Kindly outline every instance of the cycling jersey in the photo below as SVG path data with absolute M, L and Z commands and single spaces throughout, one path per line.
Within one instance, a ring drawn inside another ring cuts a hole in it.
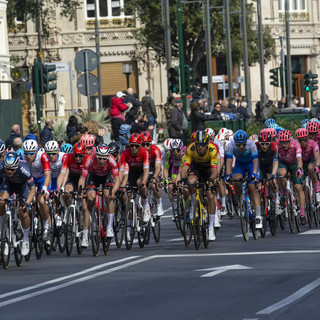
M 183 156 L 185 153 L 187 149 L 185 146 L 182 149 L 182 155 L 180 158 L 176 158 L 173 153 L 172 150 L 167 151 L 165 159 L 164 167 L 169 169 L 172 168 L 171 173 L 171 175 L 177 175 L 179 171 L 179 167 L 183 164 L 182 159 L 184 160 Z
M 49 159 L 47 155 L 44 151 L 41 151 L 39 150 L 36 155 L 35 160 L 34 158 L 33 162 L 27 162 L 28 165 L 30 169 L 32 175 L 34 179 L 39 179 L 44 177 L 44 172 L 49 171 L 50 173 L 50 166 Z M 23 154 L 22 157 L 23 160 L 27 160 L 25 158 L 25 154 Z
M 297 158 L 301 158 L 301 148 L 299 143 L 297 140 L 291 139 L 290 142 L 290 146 L 288 150 L 284 150 L 280 142 L 278 143 L 279 159 L 284 163 L 290 165 L 294 164 L 297 162 Z
M 147 153 L 149 153 L 149 157 L 150 167 L 154 168 L 153 169 L 154 171 L 155 165 L 157 163 L 161 164 L 161 153 L 159 148 L 155 145 L 151 145 L 150 151 Z
M 71 176 L 77 179 L 79 179 L 82 173 L 82 171 L 86 163 L 89 159 L 90 157 L 89 155 L 85 155 L 83 162 L 80 164 L 76 163 L 74 156 L 74 154 L 68 154 L 63 163 L 61 170 L 61 172 L 67 172 L 67 169 L 69 169 L 69 176 Z
M 309 139 L 308 138 L 308 143 L 305 149 L 301 147 L 301 153 L 303 162 L 308 162 L 312 160 L 314 158 L 315 152 L 319 152 L 319 147 L 316 141 Z
M 223 145 L 220 140 L 215 138 L 214 140 L 214 144 L 218 147 L 219 153 L 219 154 L 221 158 L 225 156 L 225 151 Z
M 121 171 L 125 170 L 126 164 L 126 162 L 129 166 L 129 169 L 136 170 L 142 173 L 143 169 L 148 169 L 149 167 L 149 158 L 147 150 L 143 147 L 141 147 L 137 156 L 135 157 L 131 154 L 131 150 L 130 149 L 126 149 L 122 152 L 121 156 L 120 165 L 120 169 Z
M 273 162 L 276 161 L 278 161 L 278 148 L 276 143 L 272 141 L 269 146 L 266 152 L 263 152 L 260 146 L 259 142 L 256 142 L 257 152 L 258 150 L 258 156 L 259 160 L 260 168 L 262 171 L 266 171 L 268 169 L 273 166 Z
M 244 164 L 242 165 L 247 165 L 251 163 L 254 159 L 258 159 L 258 152 L 254 141 L 250 140 L 247 140 L 246 147 L 243 152 L 240 152 L 236 146 L 235 141 L 233 140 L 226 145 L 226 151 L 225 149 L 227 159 L 233 159 L 233 155 L 236 159 L 236 161 L 239 165 Z
M 188 146 L 186 153 L 186 156 L 184 161 L 184 165 L 189 167 L 192 161 L 193 164 L 203 166 L 214 168 L 217 168 L 218 164 L 218 149 L 214 144 L 210 143 L 208 145 L 207 152 L 203 155 L 199 155 L 199 154 L 196 148 L 196 145 L 197 144 L 193 143 Z
M 62 152 L 59 152 L 58 155 L 57 160 L 54 162 L 53 162 L 49 160 L 51 171 L 51 175 L 52 179 L 54 179 L 58 178 L 59 175 L 64 161 L 67 156 L 68 155 Z

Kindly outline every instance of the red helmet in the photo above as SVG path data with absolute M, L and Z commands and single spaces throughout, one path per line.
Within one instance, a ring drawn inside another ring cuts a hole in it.
M 261 142 L 271 142 L 271 137 L 270 133 L 265 131 L 261 131 L 258 137 L 258 141 Z
M 308 130 L 304 128 L 300 128 L 295 131 L 295 135 L 297 139 L 308 137 L 309 132 L 308 131 Z
M 95 136 L 91 134 L 85 134 L 81 137 L 80 142 L 84 144 L 85 144 L 86 147 L 93 147 L 95 143 Z
M 86 149 L 85 144 L 81 143 L 82 142 L 78 142 L 74 145 L 73 150 L 73 154 L 86 154 Z
M 306 129 L 307 129 L 309 133 L 317 133 L 319 130 L 319 123 L 318 123 L 314 121 L 311 121 L 307 123 Z
M 152 137 L 149 132 L 146 131 L 141 133 L 142 142 L 152 142 Z
M 292 135 L 290 131 L 290 130 L 287 129 L 287 130 L 280 131 L 279 134 L 279 141 L 290 141 L 292 137 Z
M 273 138 L 277 137 L 277 133 L 275 129 L 273 128 L 268 128 L 268 132 L 270 133 L 271 137 L 272 138 Z
M 131 135 L 129 139 L 129 144 L 141 144 L 142 140 L 141 136 L 137 133 L 135 133 Z

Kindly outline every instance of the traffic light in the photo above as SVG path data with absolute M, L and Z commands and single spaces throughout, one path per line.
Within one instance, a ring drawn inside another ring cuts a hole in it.
M 179 71 L 178 67 L 172 67 L 168 69 L 169 76 L 168 74 L 169 82 L 169 90 L 173 93 L 179 93 Z
M 310 77 L 309 73 L 305 74 L 304 75 L 304 88 L 306 92 L 309 92 L 311 87 L 310 78 Z
M 311 80 L 310 79 L 311 83 L 311 90 L 313 91 L 318 90 L 318 85 L 317 87 L 318 81 L 319 80 L 314 80 L 318 78 L 318 75 L 316 74 L 312 74 L 312 73 L 310 70 L 309 73 Z
M 184 68 L 185 75 L 186 87 L 186 93 L 192 93 L 194 88 L 194 73 L 192 67 L 188 66 L 190 65 L 185 65 Z
M 270 74 L 271 72 L 270 78 L 272 81 L 271 80 L 270 84 L 276 87 L 279 87 L 279 68 L 273 68 L 275 69 L 270 69 Z
M 39 64 L 40 78 L 40 93 L 43 94 L 47 93 L 51 91 L 56 90 L 57 86 L 58 85 L 50 83 L 51 81 L 55 81 L 57 79 L 56 74 L 51 74 L 49 73 L 56 70 L 56 65 L 51 65 Z

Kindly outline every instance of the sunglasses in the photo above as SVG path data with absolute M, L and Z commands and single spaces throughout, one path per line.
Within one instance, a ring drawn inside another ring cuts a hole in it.
M 306 142 L 309 140 L 306 138 L 302 138 L 300 139 L 297 140 L 301 143 L 302 142 Z
M 260 142 L 259 144 L 263 146 L 269 146 L 270 144 L 270 142 Z
M 31 156 L 35 155 L 36 152 L 24 152 L 24 155 L 27 156 Z
M 79 154 L 75 154 L 74 157 L 77 158 L 84 158 L 85 156 L 86 155 Z
M 144 146 L 148 147 L 152 144 L 150 143 L 142 143 L 143 148 Z
M 290 141 L 280 141 L 281 146 L 282 145 L 286 145 L 290 144 Z
M 16 168 L 7 168 L 5 167 L 6 170 L 12 172 L 16 171 L 18 169 Z
M 197 146 L 199 147 L 203 147 L 207 146 L 207 143 L 198 143 Z
M 318 134 L 316 133 L 310 133 L 309 131 L 309 136 L 316 136 Z
M 237 148 L 238 147 L 244 146 L 245 148 L 246 144 L 247 143 L 237 143 L 235 144 Z
M 50 153 L 47 153 L 48 156 L 52 156 L 57 155 L 58 152 L 54 152 Z
M 177 148 L 172 150 L 174 151 L 172 152 L 178 152 L 178 154 L 181 150 L 181 148 Z
M 92 147 L 86 147 L 86 150 L 92 150 L 94 148 Z
M 97 157 L 97 160 L 102 161 L 107 161 L 108 160 L 108 156 L 107 158 L 105 157 Z
M 139 149 L 140 147 L 140 145 L 136 144 L 132 144 L 128 146 L 132 149 L 134 148 Z

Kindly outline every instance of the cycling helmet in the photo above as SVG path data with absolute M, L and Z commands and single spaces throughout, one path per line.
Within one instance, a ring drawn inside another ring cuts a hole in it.
M 263 128 L 260 132 L 260 133 L 265 132 L 271 132 L 269 130 L 271 129 L 269 128 Z
M 7 168 L 13 169 L 17 169 L 19 164 L 19 157 L 17 153 L 12 151 L 8 153 L 7 153 L 4 158 L 4 167 Z
M 249 139 L 250 140 L 254 141 L 252 142 L 257 142 L 258 140 L 258 135 L 256 134 L 254 134 L 250 136 Z
M 236 144 L 237 143 L 246 143 L 248 139 L 248 136 L 246 132 L 242 130 L 238 130 L 234 135 L 233 137 Z
M 306 128 L 307 123 L 311 120 L 308 119 L 306 119 L 301 122 L 301 126 L 302 128 Z
M 25 142 L 24 140 L 22 147 L 25 152 L 34 152 L 38 151 L 39 147 L 37 141 L 33 140 L 26 140 Z
M 271 128 L 275 129 L 279 127 L 279 125 L 275 123 L 274 124 L 270 124 L 269 128 Z
M 227 134 L 229 138 L 234 135 L 234 132 L 230 129 L 229 128 Z
M 309 121 L 314 122 L 320 123 L 320 120 L 319 122 L 318 118 L 313 118 Z
M 70 144 L 66 143 L 62 145 L 60 149 L 61 149 L 61 152 L 63 152 L 67 154 L 73 153 L 72 152 L 73 146 Z
M 44 148 L 46 153 L 50 153 L 59 152 L 59 145 L 56 141 L 52 140 L 50 141 L 49 141 L 45 144 Z
M 172 139 L 168 138 L 164 141 L 163 147 L 164 146 L 165 151 L 168 151 L 170 148 L 170 144 Z
M 208 128 L 205 130 L 209 136 L 209 138 L 214 138 L 215 134 L 214 130 L 212 128 Z
M 152 137 L 149 132 L 146 131 L 141 133 L 142 142 L 149 142 L 151 143 L 152 141 Z
M 96 155 L 103 156 L 105 156 L 106 157 L 110 155 L 111 151 L 108 145 L 104 143 L 100 144 L 96 147 Z
M 171 149 L 175 149 L 182 148 L 183 146 L 183 142 L 179 139 L 173 139 L 171 142 L 170 147 Z
M 308 136 L 309 133 L 308 130 L 304 128 L 300 128 L 295 131 L 295 136 L 297 139 L 309 137 Z
M 314 121 L 311 121 L 307 123 L 306 129 L 307 129 L 309 133 L 317 133 L 319 130 L 319 123 L 318 123 Z
M 195 138 L 197 131 L 194 131 L 191 136 L 191 142 L 194 142 L 195 140 Z
M 199 144 L 207 144 L 209 141 L 209 137 L 206 131 L 204 130 L 200 131 L 197 131 L 197 132 L 194 139 L 196 144 L 198 145 Z
M 285 130 L 280 131 L 278 135 L 279 135 L 279 141 L 290 141 L 292 137 L 292 135 L 290 131 L 290 130 L 287 129 Z
M 109 144 L 110 154 L 111 154 L 115 157 L 117 157 L 117 156 L 119 153 L 120 149 L 120 145 L 116 142 L 112 142 Z
M 142 140 L 141 136 L 137 133 L 133 133 L 130 137 L 129 140 L 129 144 L 141 144 Z
M 81 143 L 82 142 L 78 142 L 74 145 L 73 150 L 73 154 L 81 154 L 85 155 L 86 153 L 86 149 L 85 144 Z
M 220 141 L 222 144 L 223 145 L 225 145 L 226 141 L 227 141 L 225 137 L 225 135 L 221 134 L 222 135 L 218 134 L 216 137 L 216 139 Z
M 0 154 L 2 154 L 5 150 L 6 147 L 2 140 L 0 138 Z
M 271 124 L 276 124 L 276 121 L 273 119 L 270 118 L 268 119 L 264 122 L 265 127 L 268 128 L 269 128 Z
M 95 139 L 96 139 L 94 135 L 90 134 L 84 134 L 81 138 L 79 142 L 83 143 L 86 147 L 93 147 L 95 143 Z
M 275 129 L 277 133 L 278 135 L 279 133 L 280 132 L 286 130 L 282 127 L 279 127 L 275 128 Z
M 228 131 L 228 129 L 226 128 L 221 128 L 218 133 L 219 134 L 226 134 Z
M 271 138 L 275 138 L 277 135 L 277 131 L 273 128 L 268 128 L 269 132 L 271 136 Z
M 261 142 L 271 142 L 271 137 L 270 133 L 265 131 L 261 131 L 258 137 L 258 141 Z

